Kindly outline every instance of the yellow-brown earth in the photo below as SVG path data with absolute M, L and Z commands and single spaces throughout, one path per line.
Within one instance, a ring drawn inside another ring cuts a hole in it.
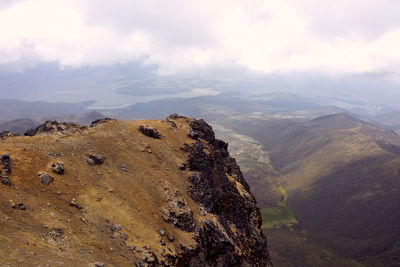
M 194 172 L 188 168 L 182 170 L 178 167 L 187 161 L 189 152 L 180 149 L 186 143 L 190 148 L 197 142 L 204 144 L 204 152 L 210 157 L 217 157 L 210 142 L 199 138 L 200 142 L 187 136 L 191 119 L 176 117 L 173 124 L 171 120 L 147 121 L 105 121 L 93 127 L 72 127 L 68 130 L 41 132 L 33 136 L 6 137 L 0 144 L 0 154 L 10 155 L 12 168 L 9 178 L 11 186 L 1 184 L 0 207 L 0 266 L 87 266 L 96 262 L 102 263 L 106 266 L 132 266 L 136 263 L 140 266 L 199 264 L 203 258 L 205 264 L 210 264 L 214 256 L 217 266 L 229 262 L 228 257 L 220 257 L 221 251 L 213 251 L 214 255 L 201 249 L 209 242 L 204 240 L 204 225 L 211 225 L 233 245 L 231 250 L 240 265 L 253 264 L 265 267 L 269 263 L 267 251 L 252 252 L 261 249 L 244 245 L 239 237 L 248 230 L 265 244 L 260 225 L 259 211 L 247 185 L 242 185 L 243 181 L 228 173 L 223 183 L 230 183 L 245 200 L 239 199 L 235 201 L 250 201 L 254 210 L 246 219 L 250 226 L 238 226 L 220 211 L 207 210 L 204 206 L 189 195 L 188 187 L 193 186 L 188 176 Z M 184 203 L 182 209 L 188 209 L 192 214 L 195 226 L 194 230 L 186 230 L 178 227 L 164 218 L 163 211 L 171 209 L 171 200 Z M 161 139 L 149 137 L 138 131 L 140 125 L 155 127 L 161 134 Z M 105 156 L 104 164 L 90 165 L 85 160 L 88 154 Z M 48 185 L 41 184 L 37 173 L 47 171 L 55 180 Z M 51 170 L 51 163 L 62 162 L 66 171 L 59 176 Z M 25 204 L 26 210 L 11 207 L 21 203 Z M 250 253 L 258 255 L 259 259 L 250 260 Z M 196 261 L 190 260 L 197 257 Z

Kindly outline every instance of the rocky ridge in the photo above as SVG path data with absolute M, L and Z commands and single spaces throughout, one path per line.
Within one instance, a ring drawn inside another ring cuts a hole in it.
M 90 128 L 68 123 L 47 122 L 23 136 L 7 137 L 0 146 L 2 173 L 7 173 L 8 184 L 3 182 L 0 200 L 0 237 L 6 241 L 0 243 L 0 250 L 5 252 L 0 258 L 1 263 L 23 266 L 52 264 L 56 265 L 99 266 L 123 266 L 127 265 L 146 266 L 270 266 L 271 262 L 267 251 L 266 240 L 261 231 L 261 216 L 255 200 L 234 159 L 229 156 L 226 143 L 216 139 L 212 128 L 205 121 L 186 118 L 173 114 L 167 120 L 122 122 L 108 119 L 96 122 Z M 3 171 L 9 167 L 10 171 Z

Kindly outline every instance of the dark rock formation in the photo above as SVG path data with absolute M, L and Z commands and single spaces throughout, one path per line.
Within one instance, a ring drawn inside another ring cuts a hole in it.
M 11 173 L 11 159 L 9 155 L 0 155 L 0 166 L 1 164 L 0 177 L 1 181 L 4 185 L 8 185 L 9 187 L 11 184 L 11 180 L 10 182 L 9 176 Z
M 169 119 L 174 120 L 184 118 L 182 119 L 187 119 L 187 117 L 176 114 L 178 113 L 174 113 L 167 117 L 167 119 Z
M 194 129 L 189 129 L 188 132 L 188 137 L 189 137 L 195 140 L 199 138 L 199 133 L 193 130 Z
M 86 159 L 85 160 L 87 164 L 92 166 L 93 165 L 100 165 L 104 163 L 105 159 L 105 157 L 101 155 L 89 154 L 88 154 Z
M 18 203 L 20 204 L 14 204 L 12 207 L 13 209 L 26 210 L 26 206 L 22 203 Z
M 203 139 L 208 142 L 211 142 L 215 140 L 215 134 L 213 131 L 211 126 L 206 123 L 203 119 L 199 119 L 201 120 L 193 120 L 189 122 L 190 127 L 191 127 L 193 132 L 198 134 L 198 137 Z
M 267 245 L 261 229 L 262 219 L 254 197 L 249 193 L 249 188 L 235 160 L 229 156 L 227 149 L 228 145 L 224 142 L 216 139 L 212 128 L 202 120 L 193 120 L 189 124 L 198 135 L 199 140 L 191 147 L 187 162 L 189 169 L 194 172 L 188 177 L 192 184 L 188 190 L 191 197 L 206 209 L 208 213 L 215 216 L 216 220 L 207 220 L 198 226 L 198 248 L 182 248 L 189 256 L 180 260 L 183 265 L 198 266 L 270 266 L 271 262 L 267 249 Z M 204 152 L 205 147 L 210 151 L 209 155 Z
M 60 175 L 64 174 L 64 164 L 61 162 L 56 162 L 58 163 L 53 163 L 51 164 L 52 170 L 55 173 Z
M 54 132 L 60 133 L 65 135 L 69 132 L 76 132 L 82 130 L 84 130 L 88 127 L 73 123 L 67 123 L 65 122 L 59 123 L 56 121 L 46 121 L 45 123 L 33 129 L 28 130 L 24 135 L 27 136 L 35 136 L 36 134 L 45 133 L 56 133 Z
M 10 131 L 4 131 L 0 133 L 0 139 L 4 140 L 4 139 L 12 137 L 18 136 L 20 135 Z
M 91 127 L 92 127 L 106 123 L 112 121 L 116 121 L 116 119 L 108 118 L 101 118 L 103 119 L 98 119 L 92 122 L 90 126 Z
M 162 136 L 161 135 L 157 130 L 158 129 L 149 126 L 145 126 L 141 125 L 139 127 L 139 131 L 143 133 L 145 135 L 149 137 L 155 138 L 157 139 L 161 139 Z
M 38 175 L 39 180 L 42 184 L 47 185 L 49 185 L 52 181 L 53 183 L 54 179 L 49 173 L 45 172 L 39 172 Z
M 192 232 L 195 227 L 195 223 L 193 213 L 187 205 L 186 201 L 185 201 L 180 193 L 177 191 L 172 194 L 167 191 L 167 196 L 168 196 L 166 200 L 169 206 L 163 209 L 162 210 L 162 215 L 164 220 L 172 224 L 176 227 L 187 232 Z

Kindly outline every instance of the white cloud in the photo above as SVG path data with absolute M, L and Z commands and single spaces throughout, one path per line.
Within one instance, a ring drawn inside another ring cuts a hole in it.
M 400 22 L 397 15 L 400 11 L 400 2 L 393 0 L 318 1 L 314 0 L 222 0 L 218 1 L 204 0 L 137 1 L 127 0 L 27 0 L 23 1 L 9 1 L 0 8 L 0 64 L 12 64 L 25 61 L 58 61 L 61 66 L 73 66 L 124 63 L 140 59 L 148 63 L 159 65 L 161 74 L 188 72 L 204 68 L 227 68 L 239 66 L 253 71 L 264 72 L 306 71 L 351 72 L 397 71 L 400 67 Z

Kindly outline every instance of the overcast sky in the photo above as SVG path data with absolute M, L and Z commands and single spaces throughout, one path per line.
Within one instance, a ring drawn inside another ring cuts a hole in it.
M 338 0 L 332 1 L 310 0 L 176 0 L 149 0 L 143 1 L 125 0 L 0 0 L 0 65 L 30 65 L 40 62 L 57 62 L 63 67 L 95 66 L 141 60 L 147 64 L 157 64 L 159 74 L 176 74 L 189 72 L 204 68 L 227 68 L 238 67 L 262 73 L 299 71 L 314 71 L 330 73 L 384 73 L 397 77 L 400 69 L 400 0 Z

